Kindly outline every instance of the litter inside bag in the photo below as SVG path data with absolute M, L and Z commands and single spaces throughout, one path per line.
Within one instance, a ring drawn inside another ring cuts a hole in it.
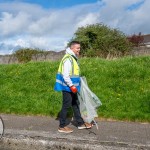
M 81 77 L 81 88 L 79 93 L 78 94 L 78 99 L 80 104 L 79 106 L 81 115 L 84 121 L 90 123 L 93 121 L 95 122 L 94 118 L 97 117 L 98 117 L 98 115 L 96 111 L 97 108 L 101 105 L 102 105 L 101 101 L 100 100 L 89 88 L 87 84 L 86 78 L 85 77 Z

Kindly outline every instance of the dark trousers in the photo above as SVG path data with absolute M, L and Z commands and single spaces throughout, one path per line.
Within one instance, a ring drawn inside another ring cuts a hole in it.
M 73 109 L 74 116 L 76 121 L 77 121 L 78 126 L 82 125 L 83 123 L 84 125 L 84 122 L 81 116 L 78 104 L 78 101 L 77 94 L 75 94 L 71 92 L 64 91 L 62 92 L 63 96 L 62 108 L 60 112 L 60 117 L 59 115 L 60 119 L 60 123 L 59 127 L 63 128 L 64 127 L 66 126 L 66 122 L 67 116 L 68 108 L 72 107 Z

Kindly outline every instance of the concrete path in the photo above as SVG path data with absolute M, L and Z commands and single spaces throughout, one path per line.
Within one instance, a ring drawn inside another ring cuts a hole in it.
M 37 149 L 45 150 L 52 149 L 56 150 L 59 149 L 73 150 L 81 149 L 98 150 L 103 149 L 101 150 L 112 149 L 116 150 L 139 149 L 150 149 L 150 123 L 135 123 L 131 122 L 111 121 L 103 121 L 97 120 L 97 121 L 99 127 L 98 131 L 94 125 L 91 129 L 78 130 L 71 122 L 69 126 L 74 129 L 74 132 L 69 134 L 60 133 L 57 131 L 59 123 L 59 121 L 54 118 L 49 117 L 33 116 L 25 116 L 9 115 L 1 114 L 5 124 L 5 134 L 4 138 L 0 142 L 0 150 L 23 150 L 28 149 L 32 150 Z

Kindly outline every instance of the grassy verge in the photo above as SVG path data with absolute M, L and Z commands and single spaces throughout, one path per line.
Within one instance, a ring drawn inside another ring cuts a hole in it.
M 94 93 L 100 98 L 103 104 L 98 110 L 99 117 L 111 118 L 123 120 L 140 121 L 146 121 L 150 122 L 150 61 L 150 57 L 138 57 L 130 58 L 125 58 L 114 60 L 110 60 L 110 61 L 98 58 L 84 58 L 80 59 L 81 71 L 82 75 L 86 76 L 89 86 Z M 0 65 L 0 112 L 3 113 L 30 114 L 37 115 L 47 115 L 56 116 L 61 108 L 61 93 L 55 92 L 53 89 L 55 81 L 55 76 L 58 68 L 59 62 L 29 62 L 31 63 L 22 64 Z

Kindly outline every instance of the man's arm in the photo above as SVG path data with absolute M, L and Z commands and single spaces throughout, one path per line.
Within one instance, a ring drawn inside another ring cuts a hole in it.
M 63 71 L 62 75 L 63 73 L 63 77 L 66 83 L 70 88 L 70 89 L 74 94 L 77 93 L 77 89 L 73 84 L 70 78 L 69 72 L 70 73 L 72 65 L 69 59 L 68 59 L 64 62 L 63 66 L 64 64 L 63 68 L 64 67 Z
M 63 67 L 63 74 L 62 72 L 64 80 L 69 87 L 71 87 L 73 84 L 70 78 L 70 74 L 69 76 L 71 69 L 72 66 L 70 60 L 68 59 L 64 62 Z

